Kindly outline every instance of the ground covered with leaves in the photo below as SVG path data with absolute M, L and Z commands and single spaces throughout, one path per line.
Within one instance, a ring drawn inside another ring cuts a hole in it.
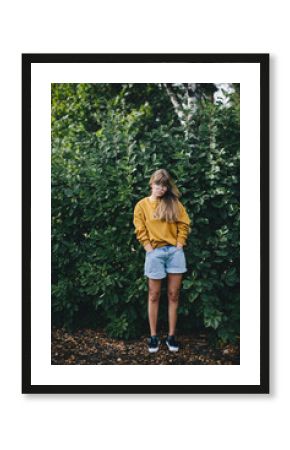
M 118 340 L 110 338 L 101 330 L 83 329 L 70 333 L 61 328 L 52 328 L 52 355 L 51 364 L 56 365 L 165 365 L 236 365 L 240 364 L 239 345 L 214 345 L 210 343 L 207 334 L 178 335 L 178 341 L 180 344 L 180 348 L 179 352 L 169 352 L 161 335 L 162 343 L 158 352 L 153 354 L 149 353 L 147 347 L 147 336 L 143 336 L 137 340 Z

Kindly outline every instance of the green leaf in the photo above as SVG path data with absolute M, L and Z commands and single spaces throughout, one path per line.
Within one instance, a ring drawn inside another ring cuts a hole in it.
M 195 281 L 191 280 L 185 279 L 183 282 L 183 287 L 184 289 L 188 289 L 193 286 L 194 282 Z

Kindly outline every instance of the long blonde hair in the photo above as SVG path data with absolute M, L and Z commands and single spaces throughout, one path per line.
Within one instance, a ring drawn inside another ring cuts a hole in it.
M 157 170 L 151 175 L 149 183 L 150 187 L 154 183 L 162 185 L 167 187 L 165 194 L 161 197 L 160 201 L 156 209 L 153 214 L 153 218 L 172 223 L 177 221 L 181 212 L 180 206 L 178 200 L 181 194 L 172 178 L 166 169 L 161 169 Z

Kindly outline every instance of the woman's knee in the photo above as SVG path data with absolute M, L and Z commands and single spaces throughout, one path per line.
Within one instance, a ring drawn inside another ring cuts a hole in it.
M 160 297 L 160 292 L 159 290 L 155 290 L 151 289 L 150 288 L 148 297 L 150 302 L 155 303 L 159 301 Z
M 168 292 L 168 301 L 174 303 L 178 303 L 179 299 L 180 289 L 170 289 Z

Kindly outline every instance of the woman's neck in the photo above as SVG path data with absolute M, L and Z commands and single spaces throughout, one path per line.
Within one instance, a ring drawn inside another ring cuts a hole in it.
M 152 194 L 150 197 L 149 195 L 149 198 L 151 201 L 155 201 L 159 200 L 159 197 L 154 197 Z

